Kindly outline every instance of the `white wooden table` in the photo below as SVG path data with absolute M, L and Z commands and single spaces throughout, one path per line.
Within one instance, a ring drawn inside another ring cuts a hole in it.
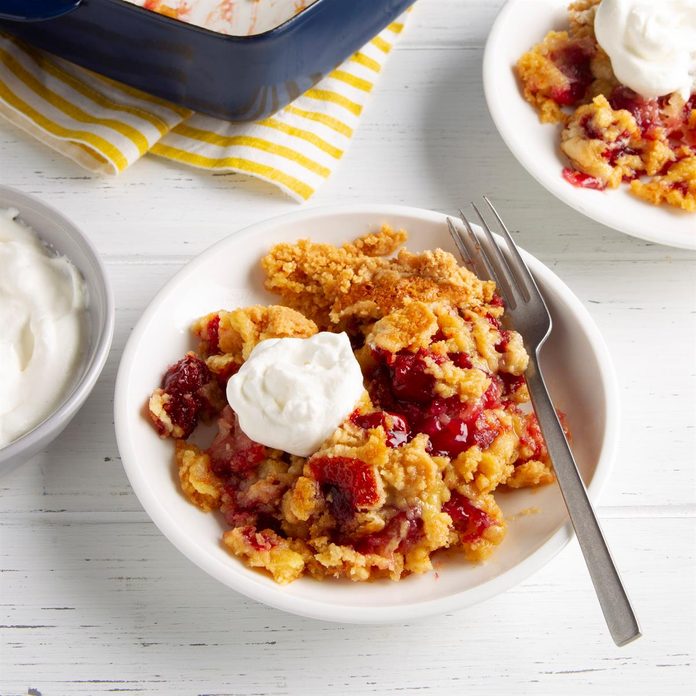
M 189 259 L 225 235 L 247 224 L 297 208 L 268 185 L 237 175 L 209 175 L 149 157 L 116 179 L 94 178 L 5 123 L 0 124 L 0 182 L 31 192 L 54 204 L 90 234 L 107 263 L 117 298 L 117 327 L 111 357 L 91 398 L 62 437 L 47 451 L 0 482 L 0 600 L 2 617 L 1 696 L 127 693 L 164 695 L 425 694 L 675 694 L 695 693 L 696 516 L 694 467 L 696 255 L 635 240 L 592 223 L 555 200 L 521 169 L 495 132 L 483 99 L 480 73 L 483 43 L 502 0 L 421 0 L 385 71 L 356 138 L 340 169 L 311 204 L 372 201 L 408 204 L 452 212 L 462 203 L 486 191 L 523 233 L 524 246 L 552 267 L 583 300 L 605 335 L 616 364 L 623 400 L 621 451 L 598 510 L 642 624 L 645 637 L 623 649 L 615 648 L 607 633 L 576 542 L 532 578 L 503 595 L 466 611 L 407 625 L 371 627 L 332 625 L 287 615 L 247 600 L 209 578 L 174 549 L 144 514 L 122 471 L 112 427 L 112 395 L 119 356 L 132 326 L 157 289 Z

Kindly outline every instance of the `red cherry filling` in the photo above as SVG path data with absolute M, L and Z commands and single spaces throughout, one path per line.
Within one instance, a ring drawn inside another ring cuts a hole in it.
M 169 368 L 165 374 L 162 381 L 162 387 L 164 391 L 171 395 L 194 394 L 212 379 L 210 373 L 204 362 L 199 359 L 192 354 L 188 354 Z
M 645 137 L 653 128 L 661 125 L 660 109 L 658 99 L 646 99 L 642 97 L 629 88 L 624 86 L 618 86 L 613 91 L 608 101 L 614 110 L 627 110 L 632 114 Z
M 368 388 L 372 401 L 382 409 L 402 416 L 411 427 L 421 419 L 423 407 L 431 401 L 434 395 L 435 380 L 433 376 L 425 372 L 427 366 L 424 360 L 425 356 L 430 356 L 437 362 L 443 362 L 445 357 L 422 350 L 417 353 L 409 353 L 405 351 L 394 354 L 375 348 L 372 355 L 379 365 L 370 376 Z
M 247 526 L 241 529 L 241 533 L 245 540 L 254 550 L 261 551 L 268 551 L 278 544 L 271 536 L 271 535 L 263 531 L 258 531 L 254 526 Z
M 429 451 L 435 455 L 453 458 L 476 444 L 483 449 L 487 448 L 499 434 L 500 428 L 494 423 L 490 423 L 482 413 L 484 408 L 490 408 L 491 403 L 498 398 L 499 388 L 497 384 L 494 390 L 489 389 L 481 400 L 467 404 L 463 403 L 456 397 L 434 400 L 419 423 L 418 431 L 429 435 Z
M 640 153 L 634 148 L 627 146 L 628 139 L 621 138 L 614 143 L 602 153 L 602 157 L 608 161 L 612 166 L 616 166 L 620 157 L 626 155 L 639 155 Z
M 492 327 L 500 333 L 500 338 L 494 347 L 497 352 L 504 353 L 506 350 L 512 337 L 512 332 L 504 329 L 499 319 L 490 314 L 486 314 L 486 319 Z
M 630 137 L 628 132 L 624 131 L 612 142 L 606 142 L 606 147 L 602 153 L 602 157 L 608 161 L 612 166 L 616 166 L 619 158 L 623 155 L 635 155 L 640 153 L 633 148 L 629 147 Z M 583 119 L 581 123 L 582 127 L 587 138 L 591 139 L 604 141 L 603 133 L 595 127 L 591 117 L 588 113 Z M 595 183 L 589 180 L 594 178 L 586 179 L 584 177 L 588 176 L 574 170 L 569 170 L 569 174 L 563 176 L 571 183 L 577 186 L 582 186 L 588 188 L 596 188 Z
M 685 181 L 681 181 L 677 182 L 670 183 L 670 188 L 673 190 L 678 191 L 685 196 L 689 193 L 689 184 Z
M 201 390 L 212 380 L 212 376 L 205 363 L 192 354 L 188 354 L 169 368 L 162 379 L 161 387 L 170 398 L 163 406 L 172 423 L 180 427 L 183 431 L 182 437 L 187 438 L 197 426 L 200 417 L 204 415 L 212 415 L 212 406 Z
M 547 452 L 546 447 L 535 413 L 528 416 L 525 430 L 520 437 L 520 444 L 531 449 L 532 451 L 531 455 L 524 460 L 518 460 L 518 464 L 524 461 L 545 459 Z
M 489 375 L 491 383 L 484 394 L 482 400 L 482 407 L 486 409 L 500 408 L 502 398 L 505 392 L 505 383 L 501 377 L 504 373 L 500 373 L 500 375 Z
M 694 150 L 696 150 L 696 127 L 689 127 L 689 123 L 691 112 L 696 109 L 696 94 L 694 94 L 685 105 L 682 119 L 683 121 L 683 129 L 679 131 L 683 142 L 688 145 Z
M 486 314 L 485 317 L 489 324 L 496 330 L 501 331 L 502 327 L 501 322 L 495 317 L 491 314 Z
M 576 187 L 598 190 L 603 190 L 607 187 L 601 180 L 588 174 L 566 167 L 562 171 L 563 178 L 571 184 Z
M 233 527 L 256 526 L 258 517 L 256 510 L 252 510 L 241 504 L 238 499 L 239 492 L 237 487 L 238 481 L 231 479 L 224 485 L 224 494 L 221 509 L 227 523 Z
M 354 542 L 355 549 L 361 554 L 376 554 L 383 555 L 397 551 L 404 553 L 414 546 L 422 535 L 423 522 L 417 510 L 411 509 L 397 513 L 392 517 L 382 530 L 362 537 Z
M 335 517 L 340 520 L 347 515 L 352 515 L 356 509 L 368 508 L 379 503 L 380 497 L 380 492 L 374 468 L 362 460 L 345 457 L 318 457 L 311 460 L 309 464 L 312 475 L 319 484 L 330 505 L 336 512 Z
M 426 418 L 421 424 L 421 430 L 428 435 L 430 442 L 430 450 L 434 455 L 455 457 L 469 447 L 469 425 L 463 419 L 442 414 L 443 415 Z
M 553 88 L 551 92 L 551 98 L 558 104 L 562 106 L 571 106 L 582 99 L 593 80 L 590 64 L 593 56 L 584 48 L 576 44 L 571 44 L 566 47 L 555 52 L 550 55 L 551 60 L 568 79 L 568 84 L 561 87 Z
M 497 375 L 501 380 L 503 384 L 502 390 L 502 394 L 508 398 L 520 389 L 525 383 L 525 379 L 523 375 L 519 375 L 519 376 L 501 372 Z
M 472 364 L 470 356 L 466 353 L 449 353 L 448 356 L 457 367 L 464 369 L 468 369 L 472 368 Z
M 502 329 L 501 332 L 501 336 L 500 340 L 496 343 L 494 347 L 497 352 L 502 353 L 506 351 L 511 339 L 512 335 L 510 331 Z
M 360 414 L 356 411 L 351 417 L 351 421 L 359 427 L 368 430 L 382 426 L 386 434 L 386 445 L 393 448 L 399 447 L 408 440 L 410 434 L 410 430 L 406 421 L 402 416 L 384 411 L 378 411 L 368 414 Z
M 413 354 L 402 353 L 394 355 L 376 349 L 373 356 L 381 363 L 370 378 L 369 389 L 372 400 L 384 409 L 390 409 L 387 418 L 397 414 L 405 420 L 404 429 L 398 428 L 399 444 L 422 432 L 429 436 L 428 451 L 433 454 L 453 458 L 473 445 L 477 445 L 483 449 L 488 448 L 501 431 L 496 421 L 482 416 L 483 410 L 501 407 L 506 384 L 497 376 L 491 375 L 491 384 L 481 399 L 476 402 L 463 403 L 457 396 L 444 399 L 434 395 L 434 381 L 428 373 L 423 374 L 425 355 L 430 355 L 439 363 L 445 362 L 444 356 L 423 351 Z M 452 353 L 446 356 L 460 368 L 472 368 L 470 357 L 464 353 Z M 358 415 L 353 418 L 367 418 L 361 427 L 383 425 L 381 415 L 369 413 L 366 417 Z M 495 317 L 489 315 L 488 319 L 494 327 L 501 330 L 503 349 L 510 338 L 510 333 L 500 328 L 500 324 Z M 399 397 L 394 386 L 395 378 L 404 380 L 399 389 L 399 395 L 407 394 L 414 398 L 410 400 Z M 406 383 L 406 374 L 417 379 L 415 387 L 409 388 Z M 428 377 L 427 391 L 424 386 L 423 376 Z M 408 366 L 397 372 L 394 365 Z
M 219 334 L 220 316 L 216 315 L 208 324 L 206 328 L 206 338 L 208 345 L 208 354 L 219 353 Z
M 603 139 L 602 133 L 595 126 L 591 115 L 587 114 L 581 120 L 580 124 L 583 129 L 585 136 L 590 139 Z
M 226 478 L 233 474 L 243 475 L 255 469 L 261 461 L 265 458 L 266 450 L 265 446 L 253 441 L 242 431 L 235 412 L 228 406 L 223 409 L 218 424 L 218 434 L 207 451 L 211 460 L 211 468 L 216 475 L 222 478 Z
M 532 450 L 532 454 L 527 458 L 518 460 L 514 465 L 518 465 L 524 462 L 532 459 L 537 460 L 545 460 L 548 456 L 547 448 L 535 413 L 532 412 L 526 416 L 526 425 L 525 430 L 520 437 L 520 444 L 528 447 Z M 560 411 L 556 411 L 557 415 L 565 435 L 570 443 L 571 435 L 568 428 L 566 414 Z
M 394 395 L 398 398 L 407 401 L 422 403 L 428 402 L 432 398 L 435 380 L 433 376 L 425 371 L 427 366 L 425 360 L 427 356 L 437 359 L 441 357 L 420 349 L 416 354 L 405 351 L 396 354 L 390 366 L 391 384 Z
M 495 520 L 484 511 L 476 507 L 464 496 L 454 491 L 449 501 L 442 506 L 442 511 L 448 513 L 452 519 L 454 527 L 460 535 L 461 541 L 471 543 L 476 541 L 482 536 L 486 529 L 496 524 Z

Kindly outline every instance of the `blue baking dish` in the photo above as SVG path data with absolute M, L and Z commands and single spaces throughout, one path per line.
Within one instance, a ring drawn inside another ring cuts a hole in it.
M 180 105 L 221 118 L 236 121 L 257 120 L 277 111 L 309 88 L 396 18 L 414 0 L 319 0 L 279 26 L 261 34 L 248 36 L 229 36 L 179 21 L 120 0 L 0 0 L 0 29 L 56 55 L 127 84 Z

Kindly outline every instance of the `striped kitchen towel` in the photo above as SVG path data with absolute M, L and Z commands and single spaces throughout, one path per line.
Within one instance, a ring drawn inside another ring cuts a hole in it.
M 253 123 L 237 124 L 199 114 L 121 84 L 33 48 L 0 32 L 0 114 L 41 141 L 93 172 L 117 174 L 148 153 L 208 170 L 241 172 L 263 179 L 279 187 L 298 201 L 308 200 L 331 173 L 347 148 L 371 92 L 388 54 L 404 26 L 405 14 L 308 91 L 273 116 Z

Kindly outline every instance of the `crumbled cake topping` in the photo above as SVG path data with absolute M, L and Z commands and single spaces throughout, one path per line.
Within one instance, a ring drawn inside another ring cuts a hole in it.
M 473 563 L 487 558 L 505 537 L 506 523 L 493 495 L 496 489 L 543 485 L 554 480 L 547 453 L 535 417 L 527 405 L 529 398 L 523 376 L 528 360 L 520 335 L 503 326 L 504 308 L 493 283 L 479 279 L 442 249 L 415 254 L 398 248 L 406 239 L 406 233 L 385 228 L 339 247 L 307 241 L 277 245 L 262 259 L 267 288 L 287 304 L 210 313 L 195 322 L 191 330 L 199 342 L 197 352 L 188 354 L 166 373 L 195 375 L 173 389 L 166 378 L 150 399 L 150 414 L 161 436 L 175 438 L 175 458 L 183 494 L 203 511 L 220 510 L 229 529 L 222 534 L 225 547 L 252 568 L 262 569 L 283 584 L 305 575 L 316 578 L 343 577 L 358 581 L 381 578 L 397 579 L 432 569 L 432 555 L 443 548 L 456 549 Z M 246 437 L 233 410 L 208 395 L 222 388 L 259 342 L 267 338 L 314 336 L 318 328 L 348 332 L 367 387 L 352 413 L 311 456 L 301 457 L 264 446 Z M 183 429 L 171 417 L 192 404 L 196 422 L 218 417 L 218 434 L 206 450 L 190 442 L 193 420 Z

